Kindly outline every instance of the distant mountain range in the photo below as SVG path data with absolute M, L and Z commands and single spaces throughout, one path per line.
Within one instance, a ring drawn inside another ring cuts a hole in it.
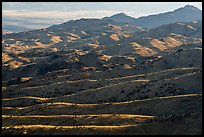
M 18 33 L 19 32 L 31 30 L 32 29 L 27 27 L 15 25 L 3 25 L 2 28 L 2 33 L 4 34 L 15 33 L 13 32 Z
M 202 20 L 202 11 L 199 9 L 195 7 L 190 5 L 186 5 L 186 6 L 175 10 L 170 12 L 163 13 L 136 18 L 129 16 L 124 13 L 119 13 L 109 17 L 105 17 L 100 20 L 105 21 L 113 21 L 117 24 L 127 24 L 137 26 L 138 28 L 149 29 L 150 29 L 161 26 L 162 25 L 178 22 L 188 22 L 198 20 Z M 16 25 L 3 25 L 3 34 L 10 33 L 15 32 L 13 33 L 31 30 L 34 28 L 25 27 Z M 73 22 L 75 20 L 71 20 L 69 21 L 62 24 L 69 24 Z M 39 25 L 38 23 L 39 29 L 41 26 L 45 26 L 45 24 Z M 28 26 L 32 26 L 32 24 L 31 24 Z
M 202 20 L 202 11 L 199 9 L 195 7 L 190 5 L 186 5 L 186 6 L 175 10 L 171 12 L 168 12 L 159 14 L 151 15 L 143 17 L 135 18 L 125 15 L 127 14 L 121 13 L 117 14 L 110 17 L 102 18 L 105 19 L 111 19 L 117 22 L 125 22 L 127 23 L 136 25 L 141 27 L 150 28 L 154 28 L 159 26 L 176 22 L 187 22 L 197 20 Z

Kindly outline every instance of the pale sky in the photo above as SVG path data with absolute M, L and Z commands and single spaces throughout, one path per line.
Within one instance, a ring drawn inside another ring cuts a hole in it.
M 2 2 L 2 19 L 3 24 L 5 23 L 9 23 L 13 24 L 21 22 L 22 24 L 26 22 L 31 22 L 33 25 L 38 24 L 44 24 L 45 26 L 49 24 L 55 24 L 62 23 L 71 19 L 90 18 L 100 18 L 113 15 L 122 12 L 128 15 L 136 18 L 149 15 L 161 13 L 175 10 L 186 5 L 192 5 L 202 10 L 202 2 Z M 18 22 L 13 21 L 18 19 Z

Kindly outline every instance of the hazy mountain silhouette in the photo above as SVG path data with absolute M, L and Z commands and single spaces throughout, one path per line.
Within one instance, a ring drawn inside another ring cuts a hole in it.
M 145 17 L 141 17 L 134 20 L 136 21 L 130 22 L 133 23 L 138 26 L 152 28 L 157 27 L 162 25 L 167 24 L 178 22 L 186 22 L 198 20 L 202 20 L 202 11 L 199 9 L 195 7 L 190 5 L 186 5 L 186 6 L 175 10 L 171 12 L 161 13 L 162 14 L 150 15 Z
M 139 33 L 136 34 L 138 35 L 140 34 L 140 37 L 151 37 L 158 38 L 162 37 L 167 36 L 167 35 L 172 33 L 177 34 L 188 37 L 197 38 L 202 38 L 202 22 L 200 19 L 199 21 L 187 22 L 180 22 L 168 24 L 157 27 L 143 33 L 144 34 Z
M 178 22 L 186 22 L 198 20 L 202 20 L 202 11 L 199 9 L 195 7 L 190 5 L 186 5 L 186 6 L 175 10 L 171 12 L 167 12 L 153 15 L 138 17 L 140 18 L 135 18 L 127 15 L 124 13 L 120 13 L 113 15 L 109 17 L 105 17 L 100 20 L 101 19 L 87 19 L 71 20 L 64 23 L 62 24 L 64 25 L 66 24 L 67 26 L 65 27 L 80 26 L 82 25 L 85 26 L 90 24 L 95 25 L 101 25 L 101 22 L 106 22 L 114 24 L 114 25 L 127 23 L 132 25 L 136 25 L 137 27 L 148 28 L 154 28 L 163 25 Z M 15 32 L 31 30 L 32 29 L 27 28 L 23 28 L 20 26 L 12 26 L 4 25 L 3 28 L 3 32 Z M 56 25 L 57 27 L 59 26 L 57 25 Z
M 186 6 L 175 10 L 171 12 L 167 12 L 153 15 L 145 16 L 144 16 L 137 18 L 131 17 L 123 13 L 116 14 L 110 17 L 106 17 L 102 19 L 111 19 L 117 22 L 123 22 L 136 25 L 141 27 L 150 28 L 154 28 L 163 25 L 178 22 L 186 22 L 198 20 L 202 20 L 202 11 L 196 7 L 190 5 L 186 5 Z
M 131 17 L 127 15 L 124 13 L 119 13 L 117 14 L 116 14 L 110 17 L 106 17 L 102 19 L 104 20 L 108 20 L 109 19 L 113 20 L 117 22 L 121 22 L 128 23 L 136 21 L 135 20 L 135 18 L 133 17 Z

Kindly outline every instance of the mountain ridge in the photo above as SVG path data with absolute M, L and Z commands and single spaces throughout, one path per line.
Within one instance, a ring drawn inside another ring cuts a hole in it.
M 202 20 L 202 11 L 196 7 L 191 5 L 186 5 L 186 6 L 179 8 L 169 12 L 160 13 L 151 15 L 143 16 L 136 18 L 129 16 L 124 13 L 118 13 L 109 17 L 102 18 L 105 19 L 111 19 L 118 22 L 122 22 L 136 25 L 141 27 L 150 28 L 148 29 L 154 28 L 159 26 L 176 22 L 187 22 L 197 20 Z M 185 16 L 183 15 L 190 14 L 192 15 L 190 16 Z M 160 20 L 160 23 L 156 23 L 157 21 L 158 20 Z M 177 17 L 175 19 L 175 16 L 179 16 Z M 189 13 L 184 13 L 187 12 Z M 166 17 L 169 16 L 168 18 Z M 163 23 L 161 23 L 162 22 L 163 20 Z M 184 16 L 184 18 L 182 17 Z M 154 21 L 156 20 L 156 22 Z M 169 21 L 166 21 L 167 20 Z
M 154 28 L 165 24 L 168 24 L 176 22 L 184 22 L 198 20 L 202 20 L 202 11 L 194 6 L 188 5 L 187 6 L 179 8 L 173 11 L 162 13 L 146 16 L 137 18 L 133 23 L 136 25 L 150 28 Z M 157 23 L 158 19 L 161 22 Z M 189 15 L 191 16 L 188 16 Z
M 87 18 L 78 19 L 74 20 L 70 20 L 60 24 L 69 24 L 77 21 L 78 22 L 85 20 L 95 20 L 108 21 L 112 20 L 116 23 L 127 23 L 131 25 L 135 25 L 138 27 L 149 29 L 151 29 L 159 26 L 176 22 L 186 22 L 198 20 L 202 20 L 202 10 L 201 10 L 194 6 L 190 5 L 186 5 L 186 6 L 176 9 L 173 11 L 156 14 L 151 15 L 143 16 L 136 18 L 128 15 L 122 12 L 118 13 L 115 14 L 109 17 L 105 17 L 101 19 Z M 7 26 L 6 30 L 8 31 L 15 32 L 14 30 L 14 26 L 12 26 L 11 31 Z M 157 22 L 157 20 L 160 20 L 160 23 Z M 49 27 L 53 26 L 57 26 L 55 25 L 52 25 Z M 19 32 L 18 28 L 17 31 L 18 32 Z M 167 17 L 168 15 L 168 19 Z

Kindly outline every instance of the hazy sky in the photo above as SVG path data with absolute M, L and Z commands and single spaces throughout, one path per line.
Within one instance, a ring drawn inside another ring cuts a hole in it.
M 150 15 L 151 14 L 156 14 L 174 10 L 178 8 L 182 7 L 186 5 L 192 5 L 197 7 L 202 10 L 202 2 L 2 2 L 2 11 L 3 23 L 8 23 L 15 24 L 14 20 L 19 20 L 22 24 L 26 22 L 32 21 L 32 25 L 39 24 L 52 24 L 61 23 L 71 19 L 88 18 L 101 18 L 106 16 L 110 16 L 117 13 L 123 12 L 130 16 L 137 18 L 137 17 Z

